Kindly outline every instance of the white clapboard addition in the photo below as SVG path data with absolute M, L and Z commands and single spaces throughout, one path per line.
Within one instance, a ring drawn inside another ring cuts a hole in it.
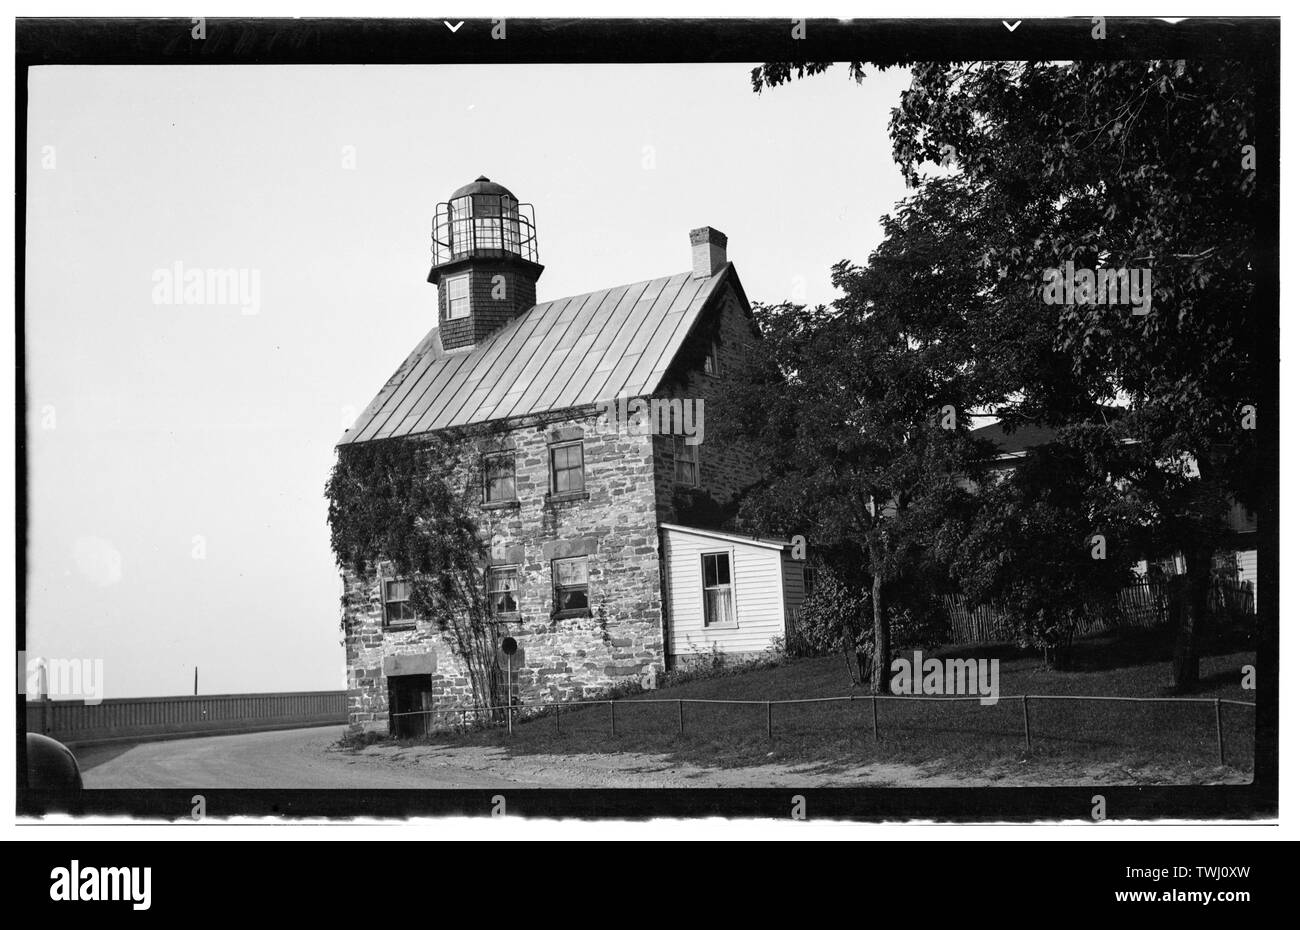
M 786 643 L 790 642 L 794 632 L 797 615 L 802 606 L 807 593 L 805 585 L 805 575 L 806 561 L 793 559 L 788 548 L 783 552 L 784 617 Z
M 665 572 L 665 619 L 668 653 L 676 663 L 718 652 L 732 656 L 761 653 L 772 646 L 774 638 L 787 637 L 787 620 L 803 601 L 802 563 L 791 560 L 789 543 L 670 524 L 660 524 Z M 730 560 L 734 622 L 705 625 L 704 555 L 724 552 Z

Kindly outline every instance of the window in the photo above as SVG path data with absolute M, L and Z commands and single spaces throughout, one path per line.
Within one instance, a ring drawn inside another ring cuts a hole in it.
M 586 611 L 589 605 L 588 596 L 588 566 L 586 557 L 559 559 L 553 561 L 554 609 L 556 613 L 575 611 Z
M 578 494 L 584 491 L 583 450 L 581 441 L 551 447 L 551 489 L 553 494 Z
M 410 603 L 411 586 L 409 581 L 392 579 L 383 580 L 384 624 L 387 627 L 406 626 L 413 625 L 415 621 L 415 613 Z
M 706 626 L 730 626 L 736 623 L 733 601 L 733 593 L 731 580 L 730 557 L 729 553 L 706 553 L 702 557 L 704 600 L 704 622 Z
M 673 436 L 674 481 L 680 484 L 695 486 L 699 484 L 699 444 L 689 445 L 684 436 Z
M 816 570 L 814 566 L 804 563 L 803 569 L 804 596 L 807 597 L 812 594 L 816 585 Z
M 519 575 L 517 567 L 493 567 L 488 572 L 488 595 L 490 610 L 493 615 L 515 614 L 519 612 L 518 596 L 519 592 Z
M 716 340 L 711 340 L 708 346 L 704 362 L 704 372 L 707 374 L 717 376 L 721 374 L 720 363 L 718 356 L 718 344 Z
M 1212 556 L 1211 572 L 1215 579 L 1237 580 L 1239 572 L 1239 561 L 1237 552 L 1228 551 L 1217 553 Z
M 483 498 L 486 503 L 496 503 L 516 500 L 515 475 L 515 458 L 513 453 L 492 454 L 484 458 Z
M 455 320 L 469 316 L 470 304 L 469 277 L 468 273 L 446 278 L 447 293 L 446 320 Z

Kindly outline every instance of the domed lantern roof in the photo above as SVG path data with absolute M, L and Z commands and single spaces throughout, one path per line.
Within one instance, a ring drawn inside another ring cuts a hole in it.
M 432 282 L 439 267 L 476 258 L 487 259 L 518 259 L 537 264 L 537 242 L 532 207 L 521 203 L 508 188 L 481 175 L 472 182 L 457 189 L 448 200 L 438 205 L 433 224 L 433 271 L 429 277 Z
M 466 196 L 475 195 L 491 195 L 507 197 L 517 202 L 517 198 L 505 186 L 492 181 L 486 176 L 481 175 L 473 181 L 459 188 L 449 198 L 453 200 Z

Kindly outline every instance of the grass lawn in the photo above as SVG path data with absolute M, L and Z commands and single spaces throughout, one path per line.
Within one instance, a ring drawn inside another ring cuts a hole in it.
M 1029 701 L 1032 753 L 1025 754 L 1021 694 L 1165 697 L 1171 635 L 1163 631 L 1130 631 L 1093 637 L 1077 643 L 1071 671 L 1045 670 L 1040 659 L 1004 646 L 945 647 L 925 656 L 1000 659 L 1000 703 L 881 700 L 877 703 L 879 741 L 872 736 L 871 702 L 862 688 L 852 688 L 842 657 L 793 660 L 780 666 L 696 680 L 614 701 L 615 731 L 611 737 L 609 705 L 570 709 L 560 714 L 558 731 L 554 715 L 516 723 L 512 737 L 502 728 L 433 736 L 422 741 L 446 747 L 465 745 L 501 747 L 511 755 L 640 752 L 663 755 L 684 764 L 732 768 L 768 763 L 797 763 L 832 772 L 874 762 L 902 762 L 952 773 L 983 771 L 1002 765 L 1045 764 L 1083 769 L 1098 764 L 1203 771 L 1219 769 L 1213 704 Z M 1255 662 L 1253 649 L 1246 637 L 1224 637 L 1206 646 L 1201 665 L 1202 688 L 1194 697 L 1253 701 L 1254 692 L 1241 689 L 1241 666 Z M 1229 705 L 1222 707 L 1226 766 L 1240 775 L 1253 769 L 1254 709 Z M 776 701 L 857 694 L 854 702 L 772 706 L 773 737 L 767 738 L 767 707 L 683 704 L 685 732 L 680 734 L 677 699 Z

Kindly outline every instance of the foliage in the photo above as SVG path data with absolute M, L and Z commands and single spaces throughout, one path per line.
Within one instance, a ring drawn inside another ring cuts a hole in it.
M 425 437 L 419 440 L 400 439 L 342 446 L 326 487 L 332 548 L 339 566 L 369 578 L 378 562 L 391 562 L 395 575 L 411 582 L 411 604 L 419 620 L 439 624 L 455 653 L 466 662 L 475 704 L 496 706 L 497 677 L 494 672 L 496 645 L 500 637 L 487 606 L 483 574 L 487 554 L 470 504 L 476 488 L 464 479 L 466 462 L 476 453 L 473 446 L 442 437 Z
M 1128 399 L 1125 432 L 1140 442 L 1146 457 L 1128 478 L 1147 492 L 1162 535 L 1187 553 L 1189 592 L 1171 676 L 1178 687 L 1190 687 L 1197 678 L 1195 643 L 1216 529 L 1222 528 L 1229 494 L 1250 504 L 1256 492 L 1254 431 L 1242 429 L 1242 409 L 1260 397 L 1255 273 L 1256 179 L 1244 146 L 1257 144 L 1253 90 L 1259 75 L 1250 61 L 1181 60 L 1068 63 L 991 63 L 978 66 L 918 65 L 890 125 L 898 161 L 915 180 L 919 164 L 950 159 L 1004 233 L 988 241 L 987 261 L 1006 272 L 1007 289 L 994 311 L 1019 325 L 1011 331 L 1046 330 L 1073 377 L 1095 402 Z M 1078 266 L 1150 269 L 1155 287 L 1152 308 L 1145 316 L 1101 303 L 1073 303 L 1044 314 L 1031 297 L 1046 270 L 1069 260 Z M 1190 456 L 1197 464 L 1197 475 L 1179 466 Z
M 872 623 L 869 596 L 846 585 L 833 573 L 821 572 L 817 585 L 804 601 L 796 622 L 796 634 L 814 654 L 843 654 L 849 671 L 850 682 L 855 684 L 862 681 L 867 663 L 873 651 Z M 851 655 L 856 663 L 848 662 Z
M 1193 61 L 929 62 L 912 65 L 912 83 L 891 116 L 895 160 L 922 199 L 937 185 L 948 189 L 949 204 L 931 203 L 957 220 L 982 217 L 975 279 L 966 287 L 980 318 L 973 356 L 1000 364 L 1001 413 L 1010 420 L 1056 426 L 1087 423 L 1100 406 L 1123 402 L 1122 430 L 1142 451 L 1111 464 L 1105 480 L 1121 479 L 1146 497 L 1151 542 L 1171 542 L 1188 557 L 1188 605 L 1203 604 L 1215 537 L 1221 533 L 1229 495 L 1253 507 L 1259 485 L 1254 429 L 1243 429 L 1244 408 L 1261 400 L 1256 228 L 1258 209 L 1253 149 L 1261 144 L 1255 120 L 1255 85 L 1267 74 L 1253 61 L 1202 59 Z M 1045 306 L 1041 293 L 1045 273 L 1070 261 L 1077 267 L 1149 270 L 1155 289 L 1150 313 L 1097 301 Z M 1192 606 L 1181 623 L 1172 676 L 1176 687 L 1189 688 L 1196 680 L 1196 636 L 1200 606 Z M 774 62 L 752 72 L 755 90 L 826 71 L 828 63 Z M 958 229 L 950 237 L 957 251 L 970 245 Z M 864 63 L 853 62 L 849 74 L 860 81 Z
M 925 578 L 914 575 L 903 575 L 887 587 L 891 642 L 898 651 L 903 652 L 919 649 L 928 652 L 949 641 L 951 630 L 949 615 L 936 589 L 927 585 Z
M 984 452 L 969 436 L 970 408 L 981 401 L 988 376 L 972 365 L 971 300 L 965 278 L 950 273 L 963 266 L 962 254 L 931 221 L 935 211 L 925 202 L 887 222 L 887 239 L 863 268 L 843 261 L 832 269 L 832 281 L 843 295 L 828 307 L 758 306 L 754 313 L 763 338 L 723 386 L 724 401 L 711 429 L 720 442 L 745 435 L 756 449 L 763 480 L 745 493 L 738 522 L 758 532 L 804 535 L 811 544 L 837 558 L 845 584 L 870 587 L 872 616 L 871 684 L 878 691 L 886 690 L 891 651 L 888 594 L 892 582 L 922 572 L 936 536 L 946 533 L 946 524 L 965 511 L 967 475 Z M 967 253 L 978 238 L 968 230 Z M 944 200 L 946 192 L 936 188 L 934 198 Z
M 795 633 L 803 652 L 812 655 L 839 654 L 844 656 L 851 684 L 867 683 L 875 651 L 876 636 L 871 592 L 844 582 L 836 572 L 819 564 L 816 585 L 804 602 L 796 621 Z M 948 617 L 941 601 L 914 578 L 903 576 L 886 586 L 886 609 L 891 647 L 899 650 L 931 649 L 945 641 L 948 631 Z
M 687 662 L 659 675 L 657 685 L 660 690 L 696 681 L 740 676 L 755 671 L 783 666 L 791 661 L 782 644 L 775 643 L 759 654 L 745 658 L 714 662 L 712 655 L 707 662 Z
M 1133 581 L 1131 567 L 1139 550 L 1140 528 L 1147 519 L 1138 498 L 1101 471 L 1107 455 L 1089 455 L 1102 439 L 1067 430 L 1064 440 L 1033 448 L 1010 474 L 986 489 L 970 533 L 956 545 L 952 562 L 971 604 L 992 603 L 1004 616 L 1017 643 L 1040 651 L 1053 668 L 1067 666 L 1075 630 L 1085 621 L 1114 608 L 1119 589 Z
M 672 505 L 676 522 L 695 527 L 721 529 L 730 527 L 736 516 L 738 505 L 736 501 L 720 502 L 702 488 L 676 485 L 673 491 Z

